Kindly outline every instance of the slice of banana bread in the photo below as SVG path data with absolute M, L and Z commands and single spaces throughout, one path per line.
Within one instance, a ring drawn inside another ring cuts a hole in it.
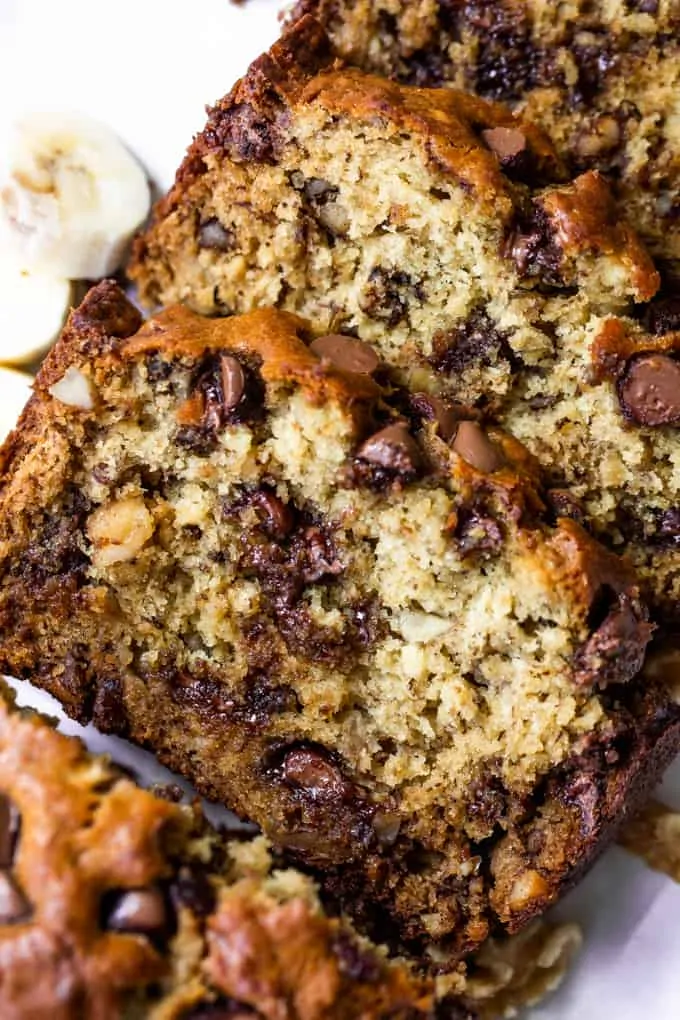
M 152 229 L 139 242 L 132 272 L 146 301 L 183 301 L 203 313 L 218 314 L 270 303 L 309 317 L 319 330 L 349 331 L 374 344 L 410 386 L 481 407 L 516 434 L 550 468 L 553 488 L 569 487 L 582 504 L 560 512 L 581 513 L 599 537 L 634 558 L 658 619 L 676 630 L 680 624 L 680 448 L 677 444 L 680 306 L 671 299 L 644 309 L 634 303 L 653 298 L 659 277 L 635 234 L 620 218 L 604 181 L 595 171 L 544 189 L 538 184 L 560 174 L 559 162 L 545 139 L 499 106 L 453 91 L 411 89 L 334 65 L 314 71 L 324 60 L 324 37 L 315 19 L 307 16 L 274 47 L 212 112 L 208 126 L 190 150 L 172 191 L 159 205 Z
M 680 742 L 680 710 L 661 684 L 636 678 L 652 630 L 628 566 L 544 503 L 535 462 L 519 443 L 497 429 L 486 430 L 476 410 L 393 385 L 373 346 L 339 334 L 315 338 L 302 318 L 273 310 L 209 320 L 176 306 L 139 326 L 138 314 L 111 283 L 93 289 L 41 370 L 32 399 L 3 450 L 0 480 L 0 668 L 51 690 L 73 716 L 146 745 L 205 792 L 259 823 L 273 841 L 320 876 L 325 889 L 365 927 L 441 969 L 451 967 L 495 931 L 516 931 L 579 876 Z
M 421 87 L 456 86 L 489 98 L 506 101 L 548 130 L 558 150 L 574 171 L 597 169 L 608 175 L 623 213 L 636 226 L 656 256 L 669 262 L 680 277 L 680 124 L 677 101 L 680 84 L 680 0 L 573 0 L 557 3 L 551 0 L 301 0 L 293 10 L 293 21 L 309 11 L 325 24 L 337 54 L 363 69 Z
M 137 787 L 132 779 L 101 757 L 88 754 L 79 740 L 58 733 L 36 713 L 16 710 L 10 688 L 0 683 L 0 1014 L 4 1020 L 151 1020 L 384 1020 L 388 1018 L 473 1020 L 460 1000 L 435 1001 L 434 983 L 414 976 L 404 964 L 389 962 L 385 953 L 354 933 L 348 921 L 325 917 L 313 882 L 296 870 L 276 870 L 264 839 L 230 841 L 209 828 L 195 808 L 170 802 Z

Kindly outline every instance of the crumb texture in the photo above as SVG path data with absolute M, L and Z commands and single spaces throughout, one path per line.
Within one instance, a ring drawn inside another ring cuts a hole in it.
M 394 379 L 371 345 L 340 334 L 324 337 L 292 313 L 264 310 L 226 319 L 204 319 L 179 306 L 153 317 L 131 336 L 114 336 L 97 316 L 100 298 L 115 303 L 116 289 L 106 282 L 91 292 L 46 364 L 18 428 L 5 446 L 0 506 L 0 663 L 6 671 L 33 679 L 59 697 L 72 715 L 150 746 L 171 766 L 191 777 L 203 791 L 258 822 L 278 847 L 318 875 L 326 894 L 353 914 L 361 928 L 441 969 L 451 968 L 495 931 L 513 932 L 545 909 L 591 860 L 678 742 L 678 709 L 661 682 L 636 680 L 652 631 L 633 573 L 570 517 L 556 516 L 534 460 L 513 437 L 487 424 L 476 408 L 409 388 Z M 71 371 L 84 377 L 93 406 L 69 403 L 54 385 Z M 111 327 L 122 320 L 126 301 L 120 292 Z
M 656 256 L 672 265 L 675 276 L 680 265 L 680 125 L 676 100 L 680 81 L 680 5 L 677 0 L 608 0 L 595 4 L 582 0 L 556 4 L 546 0 L 416 0 L 302 0 L 291 14 L 290 21 L 310 12 L 325 25 L 337 53 L 362 69 L 420 87 L 450 86 L 505 102 L 546 130 L 572 172 L 594 169 L 608 175 L 621 210 L 638 229 Z
M 138 241 L 130 272 L 146 303 L 180 301 L 203 314 L 224 315 L 269 305 L 305 316 L 318 334 L 344 332 L 370 343 L 396 379 L 408 388 L 470 405 L 514 434 L 547 466 L 551 487 L 574 497 L 565 515 L 576 516 L 602 541 L 634 561 L 658 625 L 673 631 L 680 625 L 680 478 L 677 431 L 680 421 L 680 303 L 667 273 L 664 291 L 649 255 L 621 211 L 601 163 L 589 160 L 575 168 L 535 125 L 542 119 L 530 105 L 513 116 L 504 105 L 450 88 L 418 88 L 326 62 L 309 70 L 298 59 L 321 28 L 306 14 L 211 112 L 209 123 L 190 149 L 173 189 L 157 206 L 153 225 Z M 423 26 L 409 4 L 369 5 L 320 4 L 321 15 L 342 54 L 354 54 L 337 40 L 361 22 L 361 40 L 407 39 L 441 21 L 462 48 L 489 36 L 506 46 L 505 30 L 519 19 L 530 33 L 530 10 L 540 9 L 540 35 L 552 40 L 550 13 L 580 10 L 580 4 L 455 4 L 449 18 L 430 2 L 423 5 Z M 574 45 L 592 71 L 599 32 L 585 27 Z M 624 18 L 627 35 L 654 19 L 640 12 Z M 252 151 L 253 127 L 269 143 L 265 156 Z M 371 38 L 360 19 L 364 15 L 386 25 Z M 646 223 L 634 202 L 622 198 L 636 225 Z M 384 70 L 371 51 L 359 61 L 370 70 Z M 673 161 L 672 148 L 659 148 L 659 160 Z M 674 25 L 672 10 L 663 7 L 662 24 Z M 659 117 L 669 132 L 677 116 Z M 662 236 L 675 237 L 672 217 Z

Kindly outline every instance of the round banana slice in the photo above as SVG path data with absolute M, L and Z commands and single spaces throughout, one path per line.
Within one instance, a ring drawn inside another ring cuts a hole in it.
M 16 365 L 28 364 L 34 361 L 46 351 L 59 334 L 71 306 L 73 291 L 71 282 L 38 272 L 34 273 L 20 269 L 13 261 L 0 258 L 0 363 Z
M 30 396 L 30 387 L 33 381 L 30 375 L 10 369 L 0 367 L 0 443 L 4 442 L 5 438 L 15 426 L 21 412 Z
M 27 115 L 13 125 L 9 138 L 6 157 L 7 176 L 0 190 L 0 240 L 27 269 L 70 279 L 99 279 L 116 271 L 122 263 L 131 237 L 147 216 L 150 206 L 150 190 L 145 171 L 109 128 L 84 116 L 59 113 L 36 113 Z

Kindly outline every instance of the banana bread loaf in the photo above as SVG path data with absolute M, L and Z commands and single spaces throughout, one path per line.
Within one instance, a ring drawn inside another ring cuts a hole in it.
M 324 916 L 313 881 L 292 869 L 276 870 L 263 838 L 230 840 L 209 829 L 196 808 L 163 799 L 137 787 L 130 777 L 104 759 L 88 754 L 78 739 L 57 733 L 41 716 L 14 708 L 11 689 L 0 684 L 0 1014 L 4 1020 L 242 1020 L 359 1020 L 398 1018 L 418 1020 L 473 1020 L 464 1005 L 451 999 L 435 1002 L 433 982 L 421 979 L 358 936 L 346 921 Z
M 680 288 L 680 124 L 677 101 L 680 84 L 680 2 L 676 0 L 571 0 L 559 3 L 544 0 L 300 0 L 291 16 L 293 20 L 312 12 L 326 27 L 337 53 L 362 69 L 422 87 L 455 86 L 488 98 L 506 101 L 547 130 L 560 153 L 573 171 L 600 170 L 610 179 L 622 213 L 634 224 L 657 257 L 668 262 L 675 289 Z
M 516 440 L 483 422 L 476 410 L 394 384 L 375 347 L 345 335 L 316 336 L 297 315 L 269 310 L 210 320 L 177 306 L 143 323 L 113 283 L 92 290 L 38 375 L 34 395 L 0 457 L 0 668 L 49 689 L 73 716 L 146 745 L 206 793 L 256 821 L 279 847 L 319 876 L 325 890 L 369 932 L 445 971 L 495 932 L 516 932 L 578 878 L 679 744 L 680 710 L 661 683 L 637 678 L 651 630 L 630 568 L 547 502 L 534 460 Z
M 151 230 L 139 240 L 131 272 L 146 302 L 181 300 L 202 313 L 223 314 L 269 304 L 306 315 L 320 331 L 349 331 L 374 344 L 409 386 L 483 408 L 525 443 L 549 468 L 554 489 L 570 488 L 576 502 L 562 512 L 579 514 L 601 539 L 633 558 L 658 620 L 675 631 L 680 623 L 680 423 L 679 307 L 670 299 L 643 307 L 655 295 L 659 278 L 642 244 L 620 216 L 602 177 L 594 170 L 566 183 L 541 186 L 563 172 L 549 142 L 527 123 L 514 121 L 503 107 L 449 89 L 421 90 L 392 83 L 331 64 L 319 25 L 307 15 L 265 56 L 212 112 L 207 128 L 191 148 L 171 193 L 159 204 Z

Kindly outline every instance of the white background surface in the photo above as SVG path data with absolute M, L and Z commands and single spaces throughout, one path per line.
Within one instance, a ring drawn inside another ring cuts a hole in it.
M 0 0 L 0 134 L 13 117 L 28 110 L 82 112 L 99 118 L 115 130 L 144 163 L 153 181 L 166 189 L 193 134 L 202 128 L 205 107 L 227 91 L 246 65 L 278 35 L 277 0 L 252 0 L 241 8 L 223 0 Z M 680 888 L 617 848 L 609 851 L 586 880 L 557 910 L 558 916 L 582 923 L 586 938 L 584 953 L 561 990 L 532 1016 L 542 1020 L 680 1020 Z M 134 767 L 149 782 L 168 775 L 150 756 L 112 738 L 105 738 L 87 729 L 87 743 Z M 20 699 L 59 715 L 53 700 L 22 685 Z M 674 767 L 664 785 L 665 798 L 680 808 L 680 767 Z M 64 728 L 76 733 L 80 729 L 70 722 Z M 10 404 L 0 391 L 0 406 Z

